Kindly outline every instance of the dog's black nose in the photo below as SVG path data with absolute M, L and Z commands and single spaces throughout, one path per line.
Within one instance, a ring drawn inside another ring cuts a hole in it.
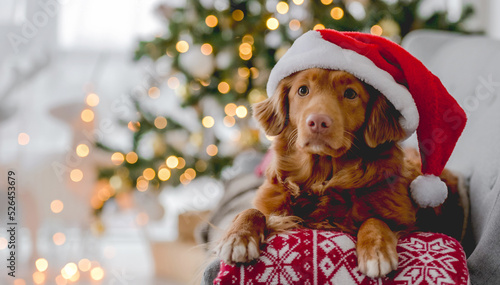
M 323 133 L 327 131 L 331 126 L 332 124 L 332 120 L 329 116 L 321 114 L 312 114 L 307 117 L 306 122 L 306 123 L 310 130 L 314 133 Z

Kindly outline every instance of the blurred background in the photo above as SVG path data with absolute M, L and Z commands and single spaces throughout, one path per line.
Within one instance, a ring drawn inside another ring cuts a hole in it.
M 224 195 L 225 183 L 240 173 L 253 170 L 255 165 L 246 162 L 260 159 L 272 140 L 261 133 L 251 117 L 250 105 L 266 98 L 265 85 L 270 70 L 295 39 L 307 30 L 329 28 L 360 31 L 383 36 L 399 43 L 406 34 L 415 29 L 436 29 L 468 33 L 482 33 L 500 39 L 500 3 L 494 0 L 291 0 L 287 1 L 267 0 L 126 0 L 2 0 L 0 14 L 0 190 L 0 284 L 11 284 L 199 284 L 200 271 L 209 259 L 209 253 L 196 234 L 198 225 L 204 222 Z M 16 229 L 16 277 L 7 276 L 10 243 L 8 201 L 14 201 Z M 15 198 L 8 199 L 7 186 L 9 170 L 15 173 Z

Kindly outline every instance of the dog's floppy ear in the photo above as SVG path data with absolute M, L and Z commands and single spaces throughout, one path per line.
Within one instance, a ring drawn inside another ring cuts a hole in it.
M 286 79 L 281 81 L 275 93 L 269 98 L 263 101 L 253 105 L 253 115 L 264 129 L 267 135 L 274 136 L 280 134 L 288 123 L 288 93 L 290 89 Z
M 399 123 L 400 114 L 390 102 L 382 95 L 378 93 L 376 98 L 372 105 L 371 112 L 368 117 L 364 131 L 364 136 L 366 143 L 369 147 L 374 148 L 386 142 L 397 141 L 401 140 L 405 138 L 405 132 Z

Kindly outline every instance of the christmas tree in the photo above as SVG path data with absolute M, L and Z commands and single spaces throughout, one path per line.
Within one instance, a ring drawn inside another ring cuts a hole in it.
M 150 86 L 144 99 L 133 99 L 137 118 L 120 118 L 125 126 L 133 133 L 132 150 L 115 150 L 98 142 L 98 146 L 109 151 L 115 167 L 100 169 L 100 187 L 108 187 L 107 195 L 96 195 L 91 203 L 98 213 L 107 200 L 122 191 L 151 191 L 181 184 L 189 184 L 195 177 L 206 176 L 219 178 L 224 168 L 230 166 L 235 155 L 248 148 L 264 151 L 272 138 L 264 136 L 249 116 L 250 105 L 266 99 L 265 87 L 270 70 L 298 36 L 311 29 L 333 28 L 339 30 L 361 31 L 383 36 L 398 41 L 413 29 L 423 28 L 462 31 L 462 23 L 473 13 L 470 7 L 464 8 L 460 17 L 455 21 L 449 21 L 446 11 L 439 11 L 424 19 L 417 13 L 422 0 L 350 0 L 342 1 L 324 0 L 318 1 L 296 0 L 291 1 L 259 0 L 187 0 L 182 7 L 160 6 L 158 11 L 167 24 L 165 34 L 140 43 L 135 55 L 136 59 L 147 57 L 154 61 L 157 74 L 151 75 Z M 173 96 L 172 104 L 178 104 L 177 109 L 189 115 L 194 123 L 193 127 L 169 113 L 158 114 L 145 107 L 162 96 Z M 153 152 L 143 156 L 139 149 L 144 140 Z

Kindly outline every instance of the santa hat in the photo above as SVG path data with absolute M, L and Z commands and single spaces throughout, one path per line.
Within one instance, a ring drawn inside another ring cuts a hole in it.
M 400 123 L 409 137 L 416 130 L 422 163 L 422 174 L 411 183 L 410 188 L 413 200 L 422 207 L 434 207 L 440 205 L 447 197 L 447 186 L 439 177 L 466 123 L 466 114 L 455 100 L 447 91 L 438 78 L 434 75 L 418 60 L 400 46 L 382 37 L 356 32 L 340 32 L 329 29 L 310 31 L 300 36 L 272 69 L 267 86 L 268 97 L 274 94 L 280 80 L 296 72 L 311 68 L 318 68 L 347 71 L 378 90 L 388 99 L 401 114 Z

